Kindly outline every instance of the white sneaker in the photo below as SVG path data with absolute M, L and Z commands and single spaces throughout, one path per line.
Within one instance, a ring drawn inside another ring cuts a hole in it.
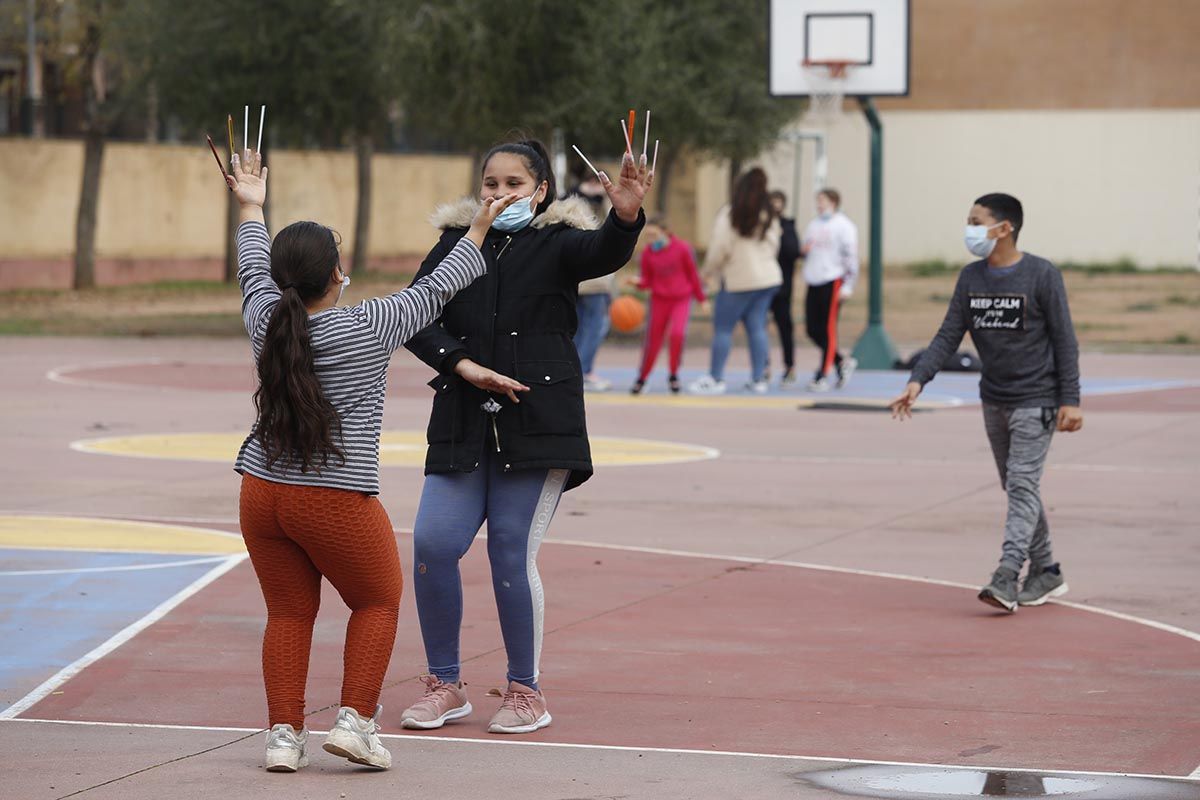
M 717 395 L 726 393 L 726 385 L 724 381 L 718 381 L 710 375 L 705 375 L 688 385 L 688 391 L 693 394 L 710 395 Z
M 387 769 L 391 766 L 392 758 L 390 752 L 381 745 L 377 732 L 380 728 L 377 721 L 383 709 L 379 705 L 373 718 L 363 719 L 355 709 L 348 707 L 340 708 L 336 722 L 323 745 L 325 751 L 347 759 L 353 763 L 369 766 L 379 769 Z
M 595 376 L 586 376 L 584 380 L 584 387 L 585 391 L 598 392 L 606 392 L 610 390 L 612 385 L 611 382 L 603 378 Z
M 821 393 L 830 391 L 832 387 L 831 386 L 828 377 L 823 376 L 810 382 L 807 387 L 808 391 Z
M 837 388 L 843 388 L 849 381 L 858 367 L 858 361 L 852 357 L 843 359 L 839 372 L 839 376 L 837 382 Z
M 307 728 L 303 728 L 298 735 L 290 724 L 277 724 L 271 728 L 267 735 L 266 751 L 264 763 L 266 770 L 274 772 L 295 772 L 309 763 L 305 751 L 308 734 Z
M 745 386 L 746 390 L 756 394 L 767 394 L 769 390 L 770 386 L 767 380 L 765 380 L 748 382 Z

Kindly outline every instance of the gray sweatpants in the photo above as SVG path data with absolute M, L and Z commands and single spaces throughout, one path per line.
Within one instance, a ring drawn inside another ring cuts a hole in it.
M 1000 565 L 1019 572 L 1027 558 L 1034 569 L 1050 566 L 1053 562 L 1048 524 L 1040 495 L 1040 480 L 1055 428 L 1057 408 L 996 406 L 984 403 L 983 410 L 985 428 L 1008 500 L 1008 507 Z

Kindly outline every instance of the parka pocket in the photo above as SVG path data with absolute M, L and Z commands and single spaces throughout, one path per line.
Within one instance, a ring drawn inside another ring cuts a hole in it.
M 461 403 L 460 378 L 439 375 L 426 384 L 436 391 L 427 430 L 427 443 L 432 444 L 448 443 L 461 440 L 460 401 Z
M 582 380 L 577 366 L 572 361 L 558 360 L 517 361 L 516 378 L 531 389 L 519 394 L 519 408 L 522 433 L 530 435 L 560 435 L 579 436 L 585 432 Z

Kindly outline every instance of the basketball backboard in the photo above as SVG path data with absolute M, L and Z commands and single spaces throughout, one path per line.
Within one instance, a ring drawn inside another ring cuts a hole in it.
M 820 95 L 833 92 L 853 96 L 905 96 L 909 90 L 911 0 L 769 0 L 769 92 L 772 96 L 789 97 Z

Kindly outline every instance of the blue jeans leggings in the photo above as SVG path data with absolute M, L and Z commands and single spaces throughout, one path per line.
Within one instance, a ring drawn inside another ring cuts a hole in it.
M 733 330 L 739 321 L 744 325 L 747 335 L 752 365 L 751 381 L 759 381 L 763 379 L 768 364 L 769 342 L 766 325 L 767 312 L 779 287 L 771 287 L 766 289 L 738 292 L 721 291 L 716 298 L 714 312 L 714 334 L 711 356 L 711 376 L 717 380 L 724 380 L 724 367 L 731 349 Z
M 427 475 L 414 527 L 414 590 L 429 672 L 448 683 L 460 680 L 460 632 L 463 615 L 462 585 L 459 564 L 486 519 L 488 529 L 487 544 L 493 585 L 508 662 L 508 679 L 537 690 L 544 615 L 544 592 L 536 564 L 538 550 L 556 510 L 569 473 L 568 469 L 505 471 L 497 458 L 486 456 L 474 472 Z
M 593 372 L 595 359 L 598 350 L 609 330 L 611 297 L 607 293 L 599 294 L 579 295 L 577 305 L 578 327 L 574 340 L 581 362 L 583 373 L 588 376 Z

